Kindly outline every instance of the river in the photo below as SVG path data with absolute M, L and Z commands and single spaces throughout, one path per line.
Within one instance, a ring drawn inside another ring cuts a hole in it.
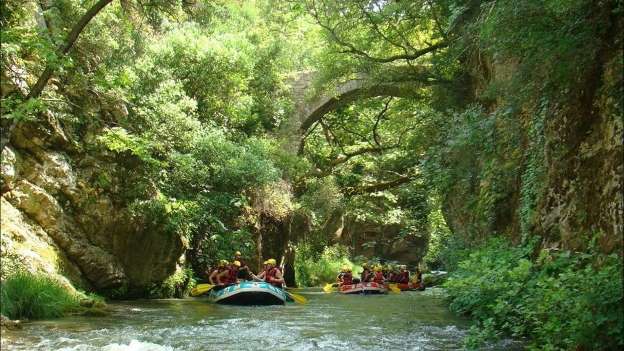
M 406 292 L 381 296 L 355 296 L 324 293 L 310 289 L 301 292 L 309 301 L 307 305 L 288 304 L 284 306 L 224 306 L 210 303 L 204 298 L 123 301 L 110 303 L 111 315 L 104 317 L 68 317 L 62 319 L 27 323 L 22 330 L 4 332 L 2 336 L 2 350 L 251 350 L 257 351 L 276 350 L 461 350 L 468 327 L 467 321 L 450 313 L 444 303 L 439 289 L 429 289 L 423 292 Z M 504 350 L 519 349 L 516 343 L 506 340 L 489 346 L 489 350 Z

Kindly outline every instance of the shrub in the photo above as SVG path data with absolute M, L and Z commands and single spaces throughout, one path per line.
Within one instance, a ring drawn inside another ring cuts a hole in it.
M 153 298 L 169 298 L 173 297 L 182 298 L 188 295 L 190 291 L 195 285 L 195 281 L 193 278 L 193 271 L 189 268 L 186 268 L 178 270 L 161 283 L 153 285 L 149 290 L 148 297 Z
M 2 314 L 12 319 L 32 319 L 53 318 L 61 316 L 73 309 L 78 308 L 79 304 L 79 299 L 77 295 L 55 279 L 40 273 L 35 274 L 22 271 L 18 271 L 9 277 L 1 283 L 1 295 L 0 310 Z
M 295 268 L 296 281 L 299 286 L 318 286 L 325 283 L 334 282 L 342 266 L 346 265 L 353 268 L 355 264 L 350 261 L 348 248 L 338 244 L 326 247 L 321 254 L 314 254 L 309 244 L 301 244 L 297 246 Z
M 450 309 L 471 316 L 476 322 L 467 341 L 468 347 L 477 348 L 485 340 L 507 335 L 515 337 L 526 337 L 530 338 L 529 349 L 565 350 L 576 349 L 588 349 L 603 350 L 618 349 L 624 346 L 622 291 L 622 266 L 616 255 L 607 256 L 599 253 L 581 254 L 542 252 L 538 259 L 530 258 L 531 247 L 514 247 L 503 239 L 492 239 L 483 246 L 475 249 L 468 257 L 461 262 L 445 284 L 450 302 Z

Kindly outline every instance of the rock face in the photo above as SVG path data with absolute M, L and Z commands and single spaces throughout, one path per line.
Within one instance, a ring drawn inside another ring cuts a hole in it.
M 575 250 L 585 248 L 592 233 L 604 233 L 599 242 L 604 251 L 612 252 L 620 245 L 624 232 L 624 146 L 623 108 L 621 98 L 612 88 L 622 85 L 622 49 L 609 53 L 604 62 L 598 62 L 583 81 L 584 88 L 570 94 L 572 98 L 569 105 L 553 110 L 553 118 L 545 125 L 547 176 L 544 200 L 539 213 L 539 228 L 555 246 L 567 247 Z
M 573 87 L 562 91 L 539 108 L 527 107 L 519 115 L 519 133 L 524 142 L 517 155 L 498 155 L 494 161 L 497 166 L 511 164 L 516 176 L 500 186 L 504 191 L 494 204 L 489 221 L 485 226 L 477 218 L 475 209 L 464 206 L 468 199 L 476 199 L 484 185 L 484 160 L 470 155 L 465 156 L 474 164 L 473 184 L 457 186 L 457 191 L 448 194 L 444 203 L 444 215 L 453 232 L 475 239 L 475 233 L 484 237 L 494 233 L 504 233 L 519 242 L 522 235 L 523 215 L 528 223 L 526 230 L 541 237 L 543 246 L 575 250 L 584 250 L 595 236 L 602 252 L 616 252 L 622 249 L 621 239 L 624 234 L 624 139 L 622 93 L 622 21 L 614 25 L 613 35 L 595 40 L 602 43 L 596 61 L 584 69 L 584 73 L 574 78 Z M 498 62 L 484 55 L 473 70 L 473 88 L 476 101 L 488 83 L 505 83 L 517 69 L 515 62 Z M 522 201 L 523 191 L 531 182 L 540 184 L 535 189 L 535 207 L 530 216 L 523 212 Z M 534 151 L 541 174 L 531 179 L 531 143 L 540 137 L 544 140 Z M 506 103 L 502 97 L 483 103 L 492 111 Z M 537 134 L 531 134 L 537 123 L 534 115 L 543 113 L 543 123 Z M 539 105 L 539 101 L 531 101 L 535 105 Z
M 54 116 L 48 114 L 44 123 L 26 123 L 19 125 L 2 155 L 2 229 L 3 259 L 9 255 L 29 269 L 62 274 L 78 286 L 104 292 L 123 287 L 122 291 L 139 294 L 153 283 L 161 282 L 175 271 L 177 263 L 187 246 L 186 240 L 181 236 L 166 234 L 143 225 L 140 218 L 130 218 L 127 207 L 118 197 L 123 191 L 122 181 L 111 176 L 109 170 L 119 166 L 102 151 L 92 147 L 89 153 L 84 151 L 88 146 L 69 139 Z M 106 179 L 106 186 L 102 185 L 102 178 Z

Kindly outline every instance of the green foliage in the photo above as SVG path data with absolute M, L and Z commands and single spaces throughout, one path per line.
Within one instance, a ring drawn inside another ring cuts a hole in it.
M 617 255 L 605 256 L 596 252 L 575 254 L 569 252 L 553 253 L 543 250 L 537 259 L 531 259 L 532 245 L 514 247 L 503 239 L 493 238 L 484 245 L 473 249 L 452 273 L 445 285 L 452 310 L 472 317 L 477 322 L 467 342 L 469 347 L 478 348 L 484 340 L 507 335 L 530 338 L 530 349 L 564 350 L 575 349 L 592 349 L 607 350 L 621 348 L 624 344 L 624 333 L 621 328 L 624 318 L 622 280 L 613 278 L 622 276 L 622 266 Z
M 540 108 L 530 121 L 530 126 L 528 134 L 529 140 L 529 144 L 526 153 L 527 157 L 526 166 L 522 175 L 522 183 L 520 191 L 521 197 L 521 202 L 519 210 L 519 214 L 521 223 L 521 234 L 524 240 L 529 236 L 533 228 L 536 218 L 536 211 L 540 197 L 544 187 L 545 170 L 544 149 L 545 145 L 544 126 L 544 122 L 547 106 L 547 100 L 542 100 Z
M 328 246 L 319 254 L 310 244 L 304 243 L 300 243 L 296 249 L 295 272 L 297 285 L 302 286 L 319 286 L 326 283 L 334 283 L 342 266 L 355 267 L 354 263 L 350 259 L 349 250 L 347 247 L 337 244 L 332 246 Z
M 148 290 L 148 298 L 169 298 L 173 297 L 182 298 L 187 296 L 196 283 L 193 277 L 194 276 L 193 272 L 189 267 L 184 269 L 180 269 L 166 279 L 162 282 L 154 285 Z
M 153 230 L 160 230 L 165 233 L 172 235 L 183 235 L 190 238 L 196 225 L 193 220 L 200 210 L 198 204 L 194 201 L 178 200 L 174 198 L 168 198 L 159 193 L 156 197 L 148 200 L 138 200 L 129 205 L 129 210 L 131 215 L 135 216 L 138 221 L 142 221 L 147 227 Z
M 438 269 L 445 268 L 452 265 L 452 262 L 445 262 L 444 252 L 448 252 L 447 246 L 451 241 L 452 234 L 446 223 L 439 203 L 439 199 L 434 198 L 432 202 L 437 206 L 428 213 L 428 219 L 429 226 L 428 230 L 430 234 L 430 238 L 428 242 L 427 253 L 423 259 L 428 268 L 433 269 Z
M 78 308 L 79 302 L 77 295 L 72 292 L 65 286 L 55 279 L 41 273 L 31 273 L 23 271 L 19 271 L 5 278 L 0 285 L 1 294 L 0 309 L 2 314 L 12 319 L 40 319 L 61 317 L 72 310 Z
M 143 139 L 129 133 L 124 129 L 120 127 L 114 127 L 105 130 L 103 134 L 99 137 L 99 141 L 103 143 L 109 150 L 119 153 L 128 152 L 134 156 L 138 157 L 142 161 L 155 166 L 159 165 L 158 160 L 154 159 L 151 154 L 149 142 Z
M 553 92 L 559 94 L 572 87 L 576 80 L 596 59 L 601 41 L 596 39 L 607 35 L 609 28 L 609 21 L 595 19 L 607 15 L 591 0 L 575 0 L 527 1 L 519 2 L 507 0 L 505 1 L 490 1 L 483 3 L 480 9 L 484 15 L 472 24 L 481 49 L 502 61 L 508 59 L 514 60 L 519 59 L 519 66 L 514 75 L 513 89 L 508 90 L 510 94 L 533 97 L 539 92 Z M 546 87 L 547 91 L 540 91 L 540 87 Z

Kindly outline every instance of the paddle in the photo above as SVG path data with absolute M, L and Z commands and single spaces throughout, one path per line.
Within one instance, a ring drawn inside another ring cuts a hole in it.
M 301 304 L 307 304 L 308 302 L 308 301 L 304 296 L 286 291 L 285 291 L 288 296 L 295 302 Z
M 213 288 L 215 287 L 215 285 L 209 284 L 198 284 L 197 286 L 192 289 L 190 293 L 192 297 L 193 296 L 198 296 L 203 294 L 209 291 Z
M 401 293 L 400 287 L 399 289 L 397 285 L 398 284 L 389 284 L 388 287 L 391 292 L 396 293 Z
M 334 287 L 336 287 L 339 285 L 337 284 L 327 283 L 323 288 L 324 292 L 329 293 L 333 292 L 334 291 Z

